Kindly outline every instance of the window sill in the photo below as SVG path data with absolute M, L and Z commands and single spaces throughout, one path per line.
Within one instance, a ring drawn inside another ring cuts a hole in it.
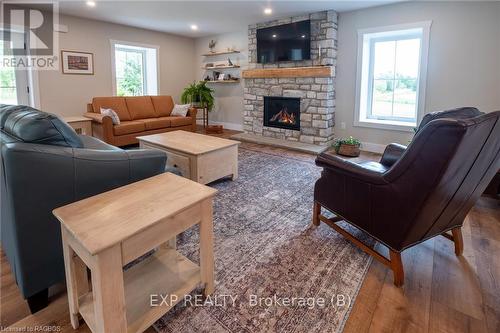
M 414 132 L 414 128 L 416 127 L 416 123 L 407 123 L 395 121 L 365 120 L 361 121 L 354 121 L 354 127 L 363 127 L 380 129 L 384 130 L 388 130 L 406 132 Z

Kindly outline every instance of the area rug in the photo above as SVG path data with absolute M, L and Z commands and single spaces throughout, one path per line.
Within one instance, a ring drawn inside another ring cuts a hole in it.
M 239 154 L 239 177 L 236 181 L 224 180 L 210 185 L 218 190 L 214 203 L 214 218 L 216 291 L 210 298 L 198 303 L 180 301 L 170 312 L 155 323 L 154 328 L 160 332 L 341 332 L 371 260 L 368 256 L 323 223 L 319 228 L 310 228 L 312 211 L 314 181 L 320 176 L 321 169 L 315 166 L 313 157 L 300 157 L 258 145 L 242 144 Z M 198 262 L 198 229 L 192 229 L 178 238 L 178 250 L 193 261 Z M 193 296 L 200 291 L 193 291 Z

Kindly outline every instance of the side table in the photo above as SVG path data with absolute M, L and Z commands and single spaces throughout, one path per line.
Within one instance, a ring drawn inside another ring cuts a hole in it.
M 55 209 L 54 213 L 61 225 L 69 307 L 72 327 L 76 329 L 79 325 L 79 313 L 93 333 L 110 333 L 143 332 L 201 283 L 204 287 L 204 295 L 212 294 L 214 287 L 213 231 L 212 203 L 216 190 L 170 173 L 165 173 Z M 200 266 L 194 263 L 176 251 L 175 236 L 196 224 L 200 224 Z M 171 303 L 151 307 L 151 295 L 177 296 L 177 300 L 170 297 Z M 125 271 L 122 267 L 154 249 L 154 253 Z M 87 266 L 91 271 L 92 292 L 88 290 Z

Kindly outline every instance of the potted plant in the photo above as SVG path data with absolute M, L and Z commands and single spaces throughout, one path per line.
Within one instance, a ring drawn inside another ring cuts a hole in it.
M 356 157 L 360 155 L 360 144 L 361 144 L 359 140 L 350 136 L 347 138 L 336 139 L 333 145 L 334 148 L 337 154 L 345 156 L 354 157 Z
M 204 81 L 197 82 L 199 83 L 194 82 L 185 88 L 181 96 L 181 102 L 185 104 L 189 103 L 195 106 L 202 108 L 207 108 L 208 112 L 212 110 L 214 105 L 214 98 L 212 94 L 214 90 L 206 86 L 206 82 Z

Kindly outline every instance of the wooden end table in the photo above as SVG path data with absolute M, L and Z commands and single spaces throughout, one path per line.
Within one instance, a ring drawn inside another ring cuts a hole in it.
M 225 139 L 186 131 L 179 130 L 165 133 L 137 137 L 141 148 L 146 148 L 162 150 L 167 154 L 167 165 L 179 169 L 183 176 L 199 183 L 206 184 L 226 176 L 231 176 L 234 181 L 238 176 L 238 149 L 239 141 Z
M 79 327 L 79 313 L 93 333 L 108 333 L 143 332 L 199 284 L 203 284 L 205 296 L 214 291 L 213 231 L 212 212 L 212 203 L 216 190 L 169 173 L 165 173 L 55 209 L 54 214 L 61 223 L 62 237 L 71 324 L 75 330 Z M 176 251 L 175 236 L 196 224 L 200 224 L 200 267 Z M 161 306 L 151 306 L 151 295 L 177 295 L 177 300 Z M 123 266 L 154 249 L 154 254 L 123 272 Z M 91 271 L 92 291 L 88 285 L 87 266 Z
M 71 116 L 67 117 L 63 117 L 63 120 L 66 122 L 79 134 L 87 135 L 92 136 L 92 120 L 89 118 L 81 116 Z

